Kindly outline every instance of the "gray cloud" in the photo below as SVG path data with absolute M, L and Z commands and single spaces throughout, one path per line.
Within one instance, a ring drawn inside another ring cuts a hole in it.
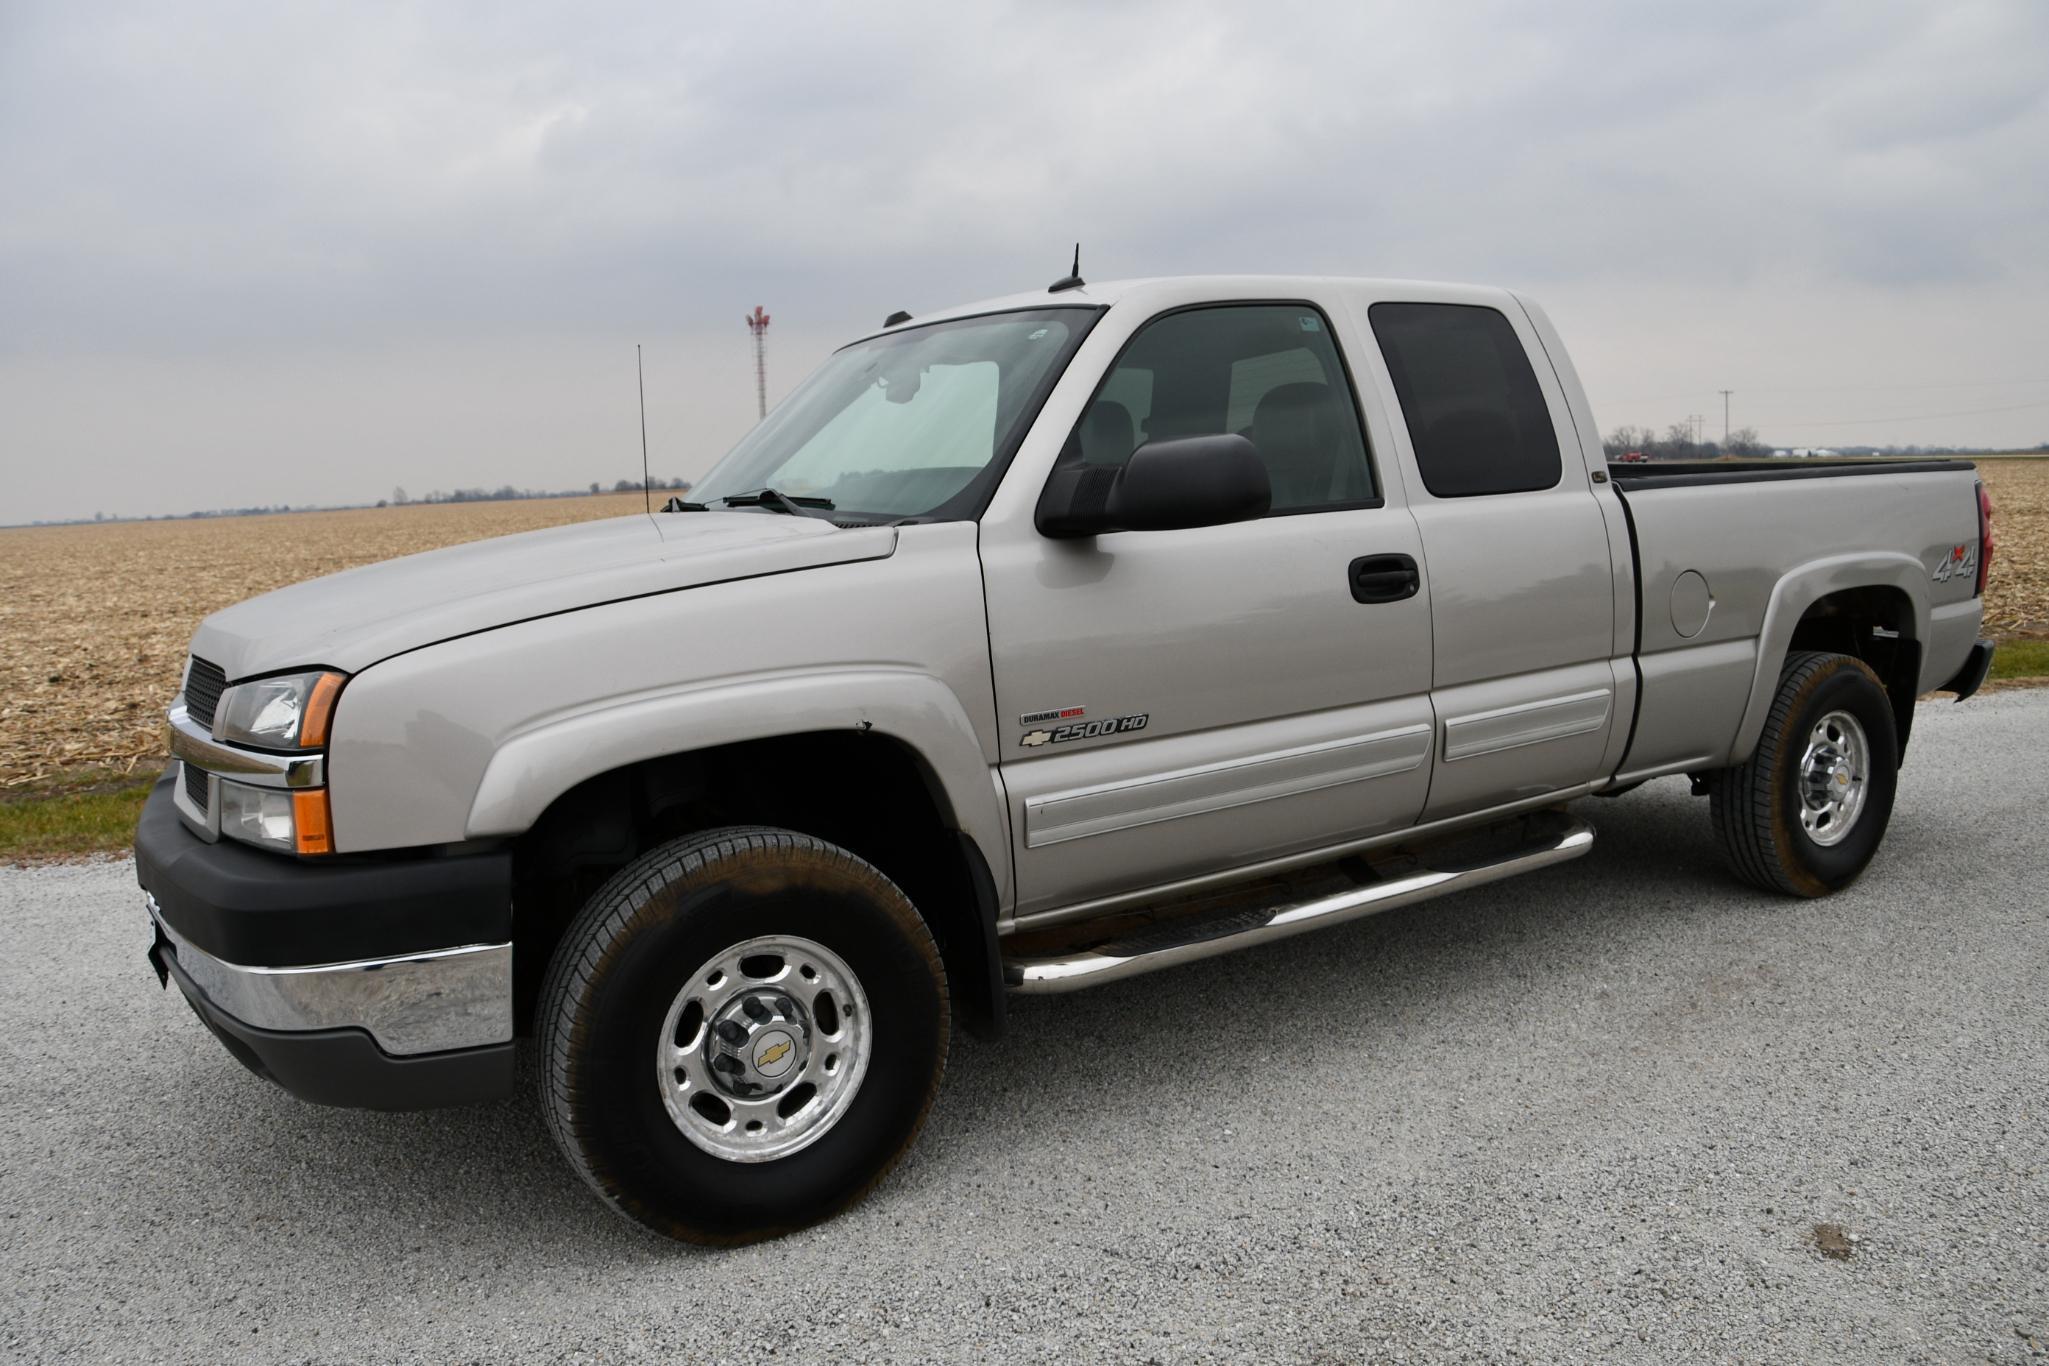
M 1735 385 L 1742 425 L 2049 403 L 2049 353 L 2036 318 L 2049 275 L 2037 242 L 2049 203 L 2049 9 L 2032 0 L 1923 3 L 1523 4 L 840 6 L 770 8 L 15 4 L 0 14 L 0 463 L 0 519 L 375 495 L 392 485 L 571 484 L 628 473 L 615 380 L 636 338 L 650 342 L 650 396 L 674 473 L 697 473 L 752 415 L 741 313 L 759 301 L 776 313 L 775 384 L 784 389 L 838 337 L 899 306 L 918 310 L 1043 283 L 1078 235 L 1089 275 L 1298 270 L 1475 279 L 1530 286 L 1565 324 L 1604 423 L 1667 422 Z M 2049 408 L 1784 434 L 1793 441 L 1950 439 L 2004 444 L 2049 436 Z M 1953 385 L 1935 406 L 1911 385 Z

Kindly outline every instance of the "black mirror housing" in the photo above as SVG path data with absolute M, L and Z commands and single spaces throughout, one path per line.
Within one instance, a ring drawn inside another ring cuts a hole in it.
M 1036 509 L 1035 522 L 1042 535 L 1057 538 L 1074 538 L 1121 530 L 1137 531 L 1186 529 L 1255 519 L 1266 515 L 1271 505 L 1271 485 L 1264 462 L 1250 440 L 1238 435 L 1211 435 L 1150 442 L 1136 450 L 1122 467 L 1071 464 L 1053 471 Z

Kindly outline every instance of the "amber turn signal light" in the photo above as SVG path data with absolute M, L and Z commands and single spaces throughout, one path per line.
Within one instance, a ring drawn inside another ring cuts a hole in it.
M 345 679 L 344 675 L 332 672 L 321 673 L 310 690 L 300 728 L 299 745 L 303 748 L 316 748 L 325 746 L 334 705 Z
M 331 853 L 330 814 L 327 789 L 320 788 L 293 792 L 293 809 L 296 852 L 301 855 L 315 855 Z

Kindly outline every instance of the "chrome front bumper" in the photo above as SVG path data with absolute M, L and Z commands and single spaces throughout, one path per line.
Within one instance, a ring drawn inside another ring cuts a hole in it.
M 401 1056 L 443 1052 L 508 1043 L 514 1035 L 512 944 L 472 945 L 393 957 L 296 967 L 263 967 L 234 964 L 196 948 L 169 926 L 152 895 L 144 894 L 149 915 L 185 977 L 221 1012 L 246 1025 L 268 1031 L 297 1032 L 355 1029 L 366 1031 L 384 1053 Z

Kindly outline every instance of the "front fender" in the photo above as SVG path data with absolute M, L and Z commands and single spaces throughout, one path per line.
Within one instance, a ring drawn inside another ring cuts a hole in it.
M 897 739 L 919 755 L 939 785 L 948 818 L 990 857 L 999 887 L 1008 885 L 1008 829 L 996 782 L 969 717 L 950 687 L 929 675 L 901 668 L 865 667 L 722 680 L 715 684 L 617 700 L 538 722 L 507 738 L 490 757 L 470 807 L 465 834 L 472 839 L 523 833 L 561 794 L 590 778 L 637 762 L 744 741 L 842 728 L 869 730 Z
M 1831 594 L 1857 588 L 1890 587 L 1902 590 L 1911 605 L 1912 620 L 1901 633 L 1916 641 L 1926 641 L 1931 630 L 1927 567 L 1916 557 L 1898 552 L 1867 552 L 1824 557 L 1790 569 L 1775 585 L 1763 618 L 1750 693 L 1729 759 L 1731 765 L 1743 763 L 1755 749 L 1768 716 L 1794 631 L 1812 604 Z

